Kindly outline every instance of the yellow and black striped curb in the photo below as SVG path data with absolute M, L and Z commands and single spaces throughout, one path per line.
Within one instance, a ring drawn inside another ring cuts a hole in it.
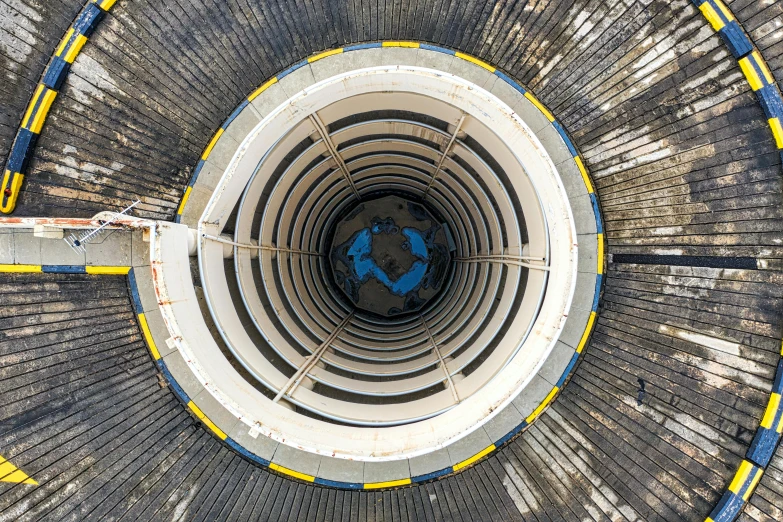
M 132 267 L 128 266 L 92 265 L 45 265 L 23 264 L 0 264 L 0 273 L 49 273 L 72 274 L 109 275 L 128 275 Z
M 25 113 L 11 149 L 2 180 L 2 189 L 0 193 L 0 212 L 7 214 L 13 212 L 29 162 L 49 111 L 76 57 L 105 15 L 117 0 L 92 0 L 83 9 L 65 35 L 44 73 L 43 78 L 37 87 Z
M 775 80 L 761 54 L 727 6 L 720 0 L 692 0 L 713 28 L 721 37 L 738 63 L 764 111 L 777 147 L 783 161 L 783 99 Z M 767 408 L 750 446 L 732 481 L 716 506 L 707 518 L 705 522 L 727 522 L 735 520 L 757 485 L 777 446 L 783 430 L 783 405 L 780 398 L 783 393 L 783 346 Z

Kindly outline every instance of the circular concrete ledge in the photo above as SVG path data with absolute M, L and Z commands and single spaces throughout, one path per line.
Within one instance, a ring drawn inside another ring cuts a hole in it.
M 191 357 L 174 338 L 169 343 L 180 350 L 167 353 L 162 359 L 170 379 L 177 382 L 188 403 L 192 403 L 230 443 L 272 467 L 307 480 L 332 481 L 329 485 L 353 487 L 425 480 L 461 469 L 500 445 L 531 423 L 553 399 L 574 367 L 594 323 L 603 269 L 601 222 L 593 189 L 578 155 L 562 128 L 533 96 L 505 75 L 484 63 L 457 53 L 424 45 L 393 42 L 386 42 L 327 52 L 296 65 L 265 84 L 247 98 L 221 128 L 206 150 L 180 207 L 180 221 L 191 226 L 196 225 L 206 204 L 247 133 L 278 104 L 322 79 L 361 67 L 391 65 L 427 66 L 458 75 L 488 90 L 513 109 L 535 134 L 556 166 L 574 216 L 579 248 L 579 260 L 573 301 L 560 336 L 549 357 L 527 386 L 525 393 L 494 414 L 493 418 L 479 429 L 425 454 L 400 458 L 366 459 L 336 458 L 323 451 L 295 447 L 290 439 L 264 430 L 263 424 L 250 426 L 247 418 L 238 419 L 236 412 L 212 385 L 208 376 L 198 370 Z M 166 345 L 167 338 L 155 343 Z

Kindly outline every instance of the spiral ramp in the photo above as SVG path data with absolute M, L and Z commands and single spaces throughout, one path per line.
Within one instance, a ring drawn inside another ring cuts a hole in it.
M 781 152 L 783 148 L 783 3 L 751 1 L 370 1 L 336 2 L 0 0 L 0 63 L 3 69 L 0 151 L 4 167 L 0 233 L 0 520 L 251 520 L 328 521 L 783 520 L 783 430 Z M 356 201 L 371 209 L 390 195 L 417 203 L 439 228 L 450 260 L 438 294 L 410 309 L 394 301 L 395 318 L 364 310 L 332 260 L 336 222 L 360 215 Z M 140 203 L 79 252 L 59 238 L 94 228 L 138 198 Z

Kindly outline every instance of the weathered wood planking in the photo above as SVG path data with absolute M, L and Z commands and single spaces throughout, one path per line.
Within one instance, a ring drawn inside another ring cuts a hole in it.
M 778 217 L 771 205 L 750 205 L 755 191 L 765 191 L 770 199 L 780 192 L 779 186 L 745 187 L 749 180 L 737 179 L 749 197 L 732 203 L 731 210 L 719 208 L 702 189 L 691 191 L 688 180 L 667 180 L 670 187 L 681 186 L 680 199 L 669 199 L 648 189 L 664 165 L 670 179 L 678 166 L 684 175 L 698 169 L 697 161 L 715 156 L 707 142 L 717 141 L 736 158 L 744 147 L 752 149 L 752 156 L 762 156 L 755 143 L 771 142 L 751 93 L 726 50 L 688 1 L 664 3 L 537 2 L 535 10 L 518 3 L 459 2 L 442 4 L 391 2 L 389 6 L 352 5 L 343 10 L 313 2 L 296 17 L 282 6 L 254 5 L 237 0 L 223 3 L 192 1 L 185 10 L 180 3 L 134 2 L 109 14 L 80 56 L 46 127 L 32 171 L 41 176 L 30 183 L 21 203 L 23 213 L 42 212 L 47 205 L 62 215 L 67 204 L 54 205 L 58 197 L 81 200 L 75 208 L 87 214 L 98 208 L 121 206 L 123 194 L 145 197 L 144 213 L 154 217 L 171 217 L 188 172 L 216 127 L 248 92 L 288 64 L 325 48 L 368 39 L 407 38 L 457 47 L 508 70 L 530 86 L 568 125 L 598 178 L 613 169 L 642 180 L 623 184 L 626 195 L 634 186 L 645 191 L 637 206 L 646 209 L 654 196 L 660 220 L 640 221 L 642 213 L 626 207 L 623 214 L 606 213 L 609 243 L 629 230 L 650 229 L 637 235 L 661 243 L 659 228 L 681 227 L 676 241 L 713 253 L 723 231 L 714 226 L 730 220 L 767 226 Z M 666 150 L 667 158 L 659 158 L 650 165 L 623 165 L 648 156 L 650 147 Z M 617 190 L 606 187 L 609 179 L 600 181 L 602 199 L 609 203 Z M 758 130 L 755 141 L 746 135 L 754 124 Z M 54 126 L 64 126 L 62 134 L 55 136 Z M 678 220 L 666 214 L 677 207 Z
M 7 484 L 0 486 L 0 516 L 29 520 L 45 518 L 157 520 L 181 513 L 188 520 L 248 519 L 264 516 L 277 520 L 569 520 L 573 518 L 663 520 L 696 519 L 713 505 L 746 446 L 745 436 L 738 427 L 743 414 L 755 412 L 761 394 L 748 390 L 732 395 L 715 386 L 698 364 L 683 375 L 683 364 L 653 343 L 636 353 L 630 340 L 617 352 L 622 317 L 601 317 L 593 346 L 558 402 L 529 430 L 492 457 L 465 472 L 431 484 L 383 492 L 346 492 L 319 488 L 269 474 L 230 451 L 191 418 L 169 390 L 159 388 L 155 368 L 144 347 L 123 278 L 70 275 L 3 275 L 0 287 L 8 298 L 1 304 L 0 357 L 2 361 L 0 411 L 4 455 L 18 463 L 41 483 L 38 488 Z M 660 267 L 642 267 L 635 279 L 662 278 Z M 639 375 L 647 380 L 647 393 L 640 407 L 636 402 Z M 713 361 L 707 368 L 713 375 L 731 369 L 727 362 Z M 635 344 L 649 341 L 650 332 L 636 338 Z M 609 272 L 610 290 L 619 276 Z M 710 354 L 694 351 L 693 361 Z M 694 346 L 677 345 L 678 350 L 696 350 Z
M 117 6 L 82 53 L 44 129 L 19 207 L 21 214 L 86 215 L 123 204 L 131 195 L 145 197 L 145 216 L 171 218 L 191 167 L 216 128 L 251 89 L 289 64 L 322 49 L 369 39 L 412 39 L 452 46 L 504 68 L 526 83 L 566 124 L 595 177 L 605 217 L 609 253 L 675 253 L 780 259 L 780 160 L 760 108 L 731 55 L 689 2 L 497 2 L 405 2 L 332 4 L 308 3 L 297 13 L 277 5 L 236 0 L 218 4 L 198 1 L 167 4 L 137 1 Z M 569 519 L 580 515 L 669 520 L 703 518 L 720 495 L 742 457 L 762 412 L 781 333 L 779 272 L 611 265 L 598 331 L 571 385 L 541 421 L 500 453 L 457 477 L 392 493 L 350 492 L 350 516 L 360 520 L 404 519 L 401 497 L 409 520 L 466 520 L 491 514 L 535 520 Z M 207 518 L 226 506 L 239 518 L 283 513 L 293 520 L 342 519 L 349 495 L 292 483 L 248 466 L 200 430 L 192 428 L 150 473 L 157 480 L 139 480 L 111 512 L 145 520 L 184 510 L 189 517 Z M 737 0 L 730 5 L 781 80 L 783 50 L 776 24 L 781 6 Z M 773 462 L 745 516 L 774 498 L 777 459 Z M 47 325 L 55 310 L 33 301 L 25 317 Z M 107 326 L 86 315 L 57 335 Z M 40 326 L 19 339 L 33 347 L 47 345 Z M 105 498 L 100 489 L 85 489 L 84 502 L 96 506 Z M 93 386 L 122 378 L 123 373 L 104 375 L 96 369 Z M 646 398 L 637 406 L 638 377 L 647 381 Z M 15 369 L 20 387 L 33 386 L 36 380 Z M 3 485 L 0 503 L 22 487 Z M 116 321 L 124 321 L 120 305 L 110 305 Z M 86 379 L 75 365 L 63 372 Z M 249 475 L 252 486 L 231 477 Z M 103 472 L 94 479 L 114 484 Z M 283 510 L 296 501 L 297 514 Z M 647 462 L 646 450 L 661 458 Z
M 0 167 L 4 167 L 13 141 L 36 85 L 56 47 L 76 15 L 87 0 L 41 0 L 28 2 L 5 0 L 0 3 L 0 25 L 3 29 L 3 35 L 0 41 L 0 68 L 3 72 L 3 80 L 0 84 L 0 146 Z

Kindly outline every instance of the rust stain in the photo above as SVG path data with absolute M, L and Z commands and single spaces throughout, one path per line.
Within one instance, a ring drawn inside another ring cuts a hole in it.
M 7 226 L 11 226 L 15 225 L 27 227 L 31 227 L 35 225 L 46 225 L 65 228 L 84 228 L 99 227 L 105 222 L 99 219 L 75 218 L 46 218 L 24 217 L 9 217 L 7 218 L 0 218 L 0 224 Z M 118 219 L 111 225 L 106 228 L 115 229 L 142 229 L 150 227 L 149 221 L 142 219 Z

